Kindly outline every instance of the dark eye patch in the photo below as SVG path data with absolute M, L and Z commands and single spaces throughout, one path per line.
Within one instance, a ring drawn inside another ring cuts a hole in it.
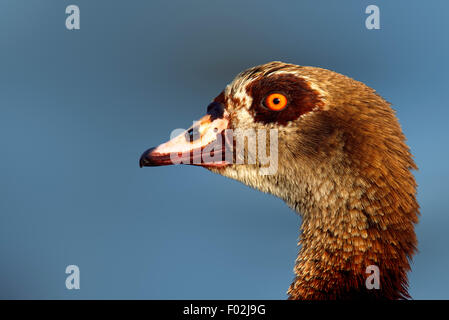
M 256 80 L 249 84 L 246 88 L 247 92 L 253 99 L 250 111 L 255 121 L 267 124 L 272 123 L 285 125 L 289 122 L 297 119 L 302 115 L 313 110 L 315 107 L 323 105 L 318 92 L 312 89 L 305 79 L 289 74 L 278 75 L 270 76 Z M 271 93 L 277 92 L 282 93 L 287 97 L 288 103 L 286 107 L 280 111 L 273 111 L 265 107 L 263 103 L 266 96 Z

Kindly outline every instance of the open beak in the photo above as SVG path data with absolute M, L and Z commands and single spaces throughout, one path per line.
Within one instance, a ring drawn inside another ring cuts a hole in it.
M 207 167 L 218 167 L 227 165 L 229 161 L 226 157 L 227 141 L 225 132 L 228 127 L 229 122 L 224 113 L 224 106 L 220 103 L 214 102 L 209 105 L 207 114 L 199 120 L 190 128 L 174 138 L 165 143 L 147 150 L 141 156 L 139 161 L 140 167 L 149 166 L 160 166 L 176 164 L 184 164 L 197 165 Z

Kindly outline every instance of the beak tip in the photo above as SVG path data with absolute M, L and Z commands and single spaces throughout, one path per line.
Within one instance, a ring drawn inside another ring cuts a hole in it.
M 149 161 L 148 156 L 155 148 L 151 148 L 147 150 L 141 155 L 141 156 L 139 160 L 139 164 L 140 168 L 144 167 L 145 166 L 149 166 L 151 161 Z

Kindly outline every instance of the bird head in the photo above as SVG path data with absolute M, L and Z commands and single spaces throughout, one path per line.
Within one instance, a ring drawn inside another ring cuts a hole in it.
M 295 266 L 296 279 L 288 291 L 291 299 L 311 299 L 370 296 L 392 298 L 408 297 L 406 272 L 410 269 L 408 261 L 415 251 L 417 242 L 414 230 L 419 208 L 416 198 L 416 184 L 410 169 L 416 168 L 396 117 L 389 104 L 372 89 L 362 83 L 332 71 L 313 67 L 305 67 L 279 62 L 272 62 L 243 71 L 211 102 L 207 109 L 207 114 L 186 131 L 167 142 L 144 152 L 140 159 L 140 166 L 156 166 L 180 163 L 201 166 L 219 174 L 242 182 L 261 191 L 276 195 L 303 216 L 301 250 Z M 384 287 L 376 293 L 365 288 L 365 267 L 376 264 L 382 270 L 381 277 Z
M 296 210 L 306 213 L 309 206 L 328 205 L 323 199 L 336 192 L 346 194 L 356 187 L 366 187 L 373 179 L 397 169 L 414 166 L 409 159 L 408 149 L 403 142 L 403 136 L 393 112 L 388 103 L 364 84 L 342 75 L 325 69 L 299 66 L 280 62 L 273 62 L 251 68 L 241 73 L 209 104 L 206 115 L 184 132 L 167 142 L 144 152 L 140 160 L 140 166 L 157 166 L 181 163 L 201 166 L 219 174 L 238 180 L 252 187 L 278 196 Z

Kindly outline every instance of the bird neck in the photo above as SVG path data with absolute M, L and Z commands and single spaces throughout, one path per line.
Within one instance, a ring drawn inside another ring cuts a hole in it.
M 377 180 L 362 181 L 358 189 L 342 188 L 335 188 L 324 197 L 326 201 L 317 202 L 312 206 L 303 209 L 302 235 L 299 243 L 300 249 L 294 270 L 296 276 L 288 292 L 290 299 L 400 299 L 409 298 L 407 272 L 410 268 L 409 261 L 415 250 L 417 241 L 414 231 L 414 225 L 417 221 L 418 206 L 414 194 L 414 182 L 413 178 L 396 189 L 387 187 L 393 182 Z M 378 187 L 382 185 L 386 188 Z

